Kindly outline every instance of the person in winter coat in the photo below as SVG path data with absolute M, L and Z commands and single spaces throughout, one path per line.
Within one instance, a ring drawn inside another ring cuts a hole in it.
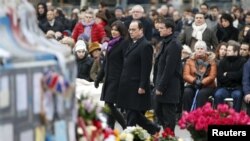
M 123 65 L 123 57 L 128 45 L 127 43 L 126 36 L 127 31 L 125 25 L 120 21 L 115 21 L 111 26 L 111 30 L 112 38 L 108 43 L 105 60 L 101 70 L 98 74 L 98 75 L 95 81 L 95 87 L 97 88 L 104 77 L 104 83 L 101 96 L 101 100 L 106 102 L 105 103 L 109 108 L 111 112 L 108 116 L 108 124 L 110 128 L 114 129 L 115 121 L 119 121 L 118 122 L 122 127 L 124 130 L 126 127 L 126 123 L 124 118 L 120 111 L 119 112 L 115 106 L 117 99 L 119 83 Z
M 182 67 L 181 58 L 181 54 L 182 48 L 181 44 L 178 40 L 177 35 L 174 34 L 175 30 L 175 21 L 171 19 L 167 19 L 159 23 L 158 27 L 161 38 L 163 36 L 162 45 L 158 54 L 156 57 L 154 68 L 155 76 L 156 77 L 155 82 L 155 111 L 157 118 L 164 129 L 168 127 L 174 131 L 176 123 L 176 109 L 179 102 L 179 98 L 181 93 L 181 65 Z
M 202 107 L 207 101 L 208 103 L 208 98 L 213 94 L 215 86 L 215 80 L 217 72 L 217 66 L 215 60 L 215 54 L 211 52 L 207 52 L 207 47 L 205 42 L 203 41 L 197 41 L 194 47 L 195 51 L 193 55 L 187 60 L 185 65 L 184 67 L 183 76 L 184 80 L 187 84 L 184 90 L 183 99 L 183 111 L 187 111 L 194 110 L 190 108 L 195 108 Z M 196 93 L 197 97 L 195 98 Z
M 40 3 L 37 4 L 36 11 L 37 15 L 38 25 L 41 29 L 43 27 L 41 26 L 47 22 L 47 11 L 48 11 L 47 7 L 45 3 L 40 2 Z
M 133 20 L 140 20 L 143 25 L 144 29 L 144 34 L 145 38 L 149 41 L 151 41 L 152 37 L 152 32 L 153 24 L 151 20 L 151 19 L 144 17 L 145 11 L 144 13 L 144 8 L 140 5 L 135 5 L 134 7 L 133 5 L 131 12 L 132 10 L 132 15 L 127 17 L 127 18 L 124 22 L 124 23 L 128 29 L 130 24 Z
M 234 41 L 229 41 L 228 43 L 226 56 L 220 63 L 218 69 L 217 82 L 218 80 L 218 88 L 214 95 L 215 105 L 219 104 L 224 103 L 224 99 L 229 97 L 233 98 L 233 107 L 238 113 L 241 109 L 243 95 L 242 90 L 242 80 L 243 66 L 245 62 L 245 59 L 239 55 L 240 44 Z
M 74 48 L 73 49 L 75 53 L 76 57 L 77 65 L 77 78 L 84 79 L 88 81 L 90 81 L 90 70 L 92 66 L 93 62 L 93 59 L 92 58 L 88 56 L 88 52 L 87 51 L 85 42 L 81 40 L 78 40 Z
M 48 34 L 48 31 L 58 32 L 63 33 L 64 27 L 63 25 L 59 20 L 55 19 L 55 15 L 53 10 L 48 10 L 47 15 L 47 21 L 42 25 L 42 29 L 44 33 Z
M 186 28 L 182 34 L 180 36 L 181 43 L 184 44 L 188 45 L 191 49 L 193 52 L 194 50 L 194 46 L 197 41 L 200 40 L 204 41 L 206 44 L 208 52 L 209 51 L 215 51 L 216 48 L 218 44 L 218 41 L 215 35 L 215 32 L 210 29 L 207 27 L 207 23 L 205 21 L 205 15 L 201 13 L 196 13 L 194 22 L 193 22 L 191 27 Z
M 93 42 L 97 42 L 101 43 L 104 37 L 106 37 L 106 34 L 104 29 L 102 25 L 96 24 L 94 19 L 95 17 L 94 13 L 92 10 L 88 10 L 84 12 L 84 16 L 83 20 L 78 22 L 75 26 L 73 30 L 72 37 L 76 42 L 79 39 L 83 40 L 88 43 Z
M 160 128 L 147 119 L 144 115 L 145 111 L 149 110 L 151 108 L 150 79 L 150 74 L 152 66 L 153 50 L 151 45 L 144 36 L 143 31 L 143 24 L 138 20 L 134 20 L 136 21 L 132 21 L 129 27 L 129 33 L 131 40 L 129 41 L 129 45 L 124 55 L 123 69 L 121 74 L 117 99 L 117 105 L 122 108 L 126 109 L 127 119 L 127 126 L 132 126 L 139 125 L 153 135 L 158 132 L 159 132 Z
M 247 113 L 250 117 L 250 59 L 248 59 L 248 61 L 244 64 L 243 71 L 242 83 L 243 87 L 244 97 L 244 101 L 246 104 L 247 109 Z
M 233 17 L 229 14 L 224 13 L 224 15 L 223 13 L 220 19 L 221 25 L 218 25 L 216 35 L 219 42 L 228 42 L 230 40 L 238 41 L 239 30 L 233 26 Z
M 94 60 L 93 64 L 90 71 L 90 77 L 92 81 L 96 80 L 96 78 L 101 69 L 102 66 L 104 61 L 104 57 L 101 51 L 101 45 L 97 42 L 92 42 L 94 43 L 90 43 L 89 46 L 89 52 L 91 56 Z

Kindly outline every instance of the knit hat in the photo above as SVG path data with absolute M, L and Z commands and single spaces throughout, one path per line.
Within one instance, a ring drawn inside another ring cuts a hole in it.
M 86 47 L 86 45 L 84 41 L 82 40 L 78 40 L 75 45 L 74 50 L 75 51 L 81 50 L 81 49 L 85 51 L 87 50 Z
M 89 53 L 91 53 L 96 50 L 101 50 L 100 44 L 97 42 L 92 42 L 94 43 L 90 43 L 89 46 Z

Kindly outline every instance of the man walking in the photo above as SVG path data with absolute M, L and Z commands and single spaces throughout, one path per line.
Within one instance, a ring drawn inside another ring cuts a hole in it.
M 181 52 L 182 48 L 180 43 L 177 39 L 176 35 L 174 34 L 175 24 L 172 19 L 166 19 L 159 23 L 159 28 L 160 36 L 163 37 L 162 44 L 158 55 L 156 59 L 154 70 L 156 79 L 155 78 L 155 83 L 156 107 L 155 111 L 157 118 L 163 127 L 164 128 L 169 127 L 174 131 L 176 115 L 176 107 L 179 101 L 181 90 L 181 64 Z
M 117 97 L 117 105 L 122 108 L 126 109 L 127 115 L 127 126 L 135 126 L 136 124 L 147 130 L 152 135 L 159 131 L 161 129 L 155 125 L 144 116 L 144 112 L 150 109 L 151 105 L 150 104 L 150 74 L 152 65 L 152 61 L 153 49 L 149 42 L 145 39 L 143 32 L 143 26 L 140 20 L 136 20 L 131 22 L 129 26 L 129 32 L 131 41 L 127 50 L 124 57 L 123 69 L 120 80 L 118 96 Z

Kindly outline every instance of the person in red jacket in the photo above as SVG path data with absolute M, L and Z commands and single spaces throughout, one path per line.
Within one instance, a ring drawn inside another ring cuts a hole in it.
M 79 39 L 83 40 L 88 43 L 91 42 L 97 42 L 101 43 L 104 37 L 106 37 L 106 34 L 103 27 L 100 25 L 95 23 L 94 16 L 95 15 L 93 11 L 92 10 L 88 10 L 84 13 L 84 17 L 83 20 L 78 22 L 75 26 L 73 30 L 72 38 L 76 41 Z

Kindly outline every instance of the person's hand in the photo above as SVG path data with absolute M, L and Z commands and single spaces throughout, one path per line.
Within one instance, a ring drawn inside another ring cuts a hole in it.
M 196 79 L 194 83 L 195 87 L 195 88 L 200 89 L 202 87 L 202 83 L 201 80 L 197 79 Z
M 250 104 L 250 94 L 246 94 L 248 95 L 245 95 L 244 100 L 246 103 Z
M 145 94 L 145 90 L 143 88 L 139 88 L 138 90 L 138 94 Z
M 99 86 L 99 83 L 96 79 L 94 82 L 95 89 L 96 88 L 100 87 Z
M 162 92 L 156 89 L 155 94 L 158 95 L 162 95 Z

